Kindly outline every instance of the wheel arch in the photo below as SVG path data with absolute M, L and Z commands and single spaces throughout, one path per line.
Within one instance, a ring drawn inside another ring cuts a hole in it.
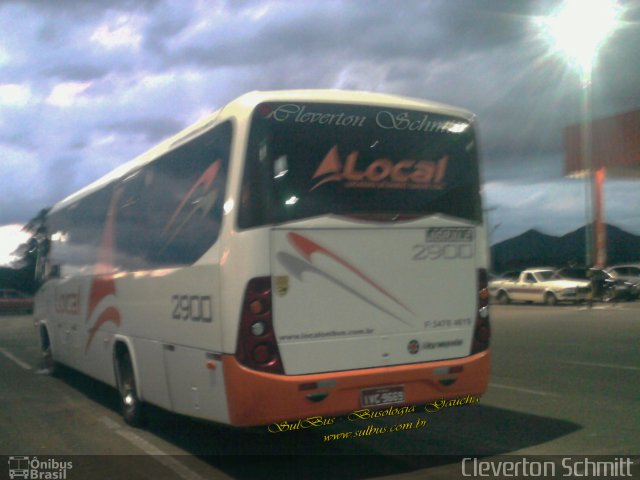
M 129 354 L 133 371 L 133 375 L 136 380 L 135 384 L 136 388 L 136 394 L 140 400 L 144 400 L 140 379 L 136 353 L 134 343 L 130 338 L 122 335 L 114 335 L 112 355 L 114 372 L 114 383 L 117 389 L 118 387 L 118 370 L 120 366 L 119 363 L 121 357 L 126 351 Z
M 511 303 L 512 299 L 508 291 L 505 288 L 501 288 L 496 292 L 495 297 L 498 302 L 500 302 L 502 298 L 504 298 L 506 304 Z
M 46 319 L 41 319 L 36 322 L 36 329 L 37 327 L 41 347 L 46 347 L 45 340 L 51 348 L 53 353 L 56 349 L 55 348 L 54 336 L 52 334 L 51 329 Z
M 52 332 L 53 328 L 49 324 L 46 319 L 40 319 L 34 324 L 38 332 L 40 346 L 40 350 L 42 357 L 42 365 L 43 369 L 49 369 L 50 374 L 55 375 L 56 369 L 57 369 L 56 365 L 61 364 L 60 356 L 58 354 L 58 350 L 56 346 L 55 337 Z M 44 361 L 46 355 L 51 363 L 49 364 Z M 48 353 L 45 352 L 48 348 Z

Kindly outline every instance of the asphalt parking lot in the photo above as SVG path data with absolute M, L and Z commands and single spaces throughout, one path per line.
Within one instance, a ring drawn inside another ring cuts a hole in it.
M 425 428 L 347 439 L 326 441 L 327 435 L 345 432 L 350 424 L 343 422 L 313 430 L 273 434 L 264 429 L 240 430 L 199 422 L 157 409 L 152 410 L 150 424 L 144 429 L 131 429 L 119 417 L 115 391 L 96 381 L 69 371 L 57 379 L 39 372 L 37 340 L 28 316 L 0 316 L 0 402 L 0 455 L 73 456 L 86 478 L 199 478 L 337 478 L 348 472 L 348 478 L 460 478 L 462 458 L 469 456 L 491 457 L 527 455 L 623 455 L 640 464 L 640 302 L 586 306 L 509 305 L 492 307 L 493 364 L 489 390 L 478 404 L 446 409 L 428 417 L 418 412 L 404 416 L 402 422 L 415 422 L 419 417 L 429 421 Z M 386 417 L 369 423 L 379 428 L 396 424 L 400 420 Z M 102 470 L 96 468 L 91 455 L 100 455 Z

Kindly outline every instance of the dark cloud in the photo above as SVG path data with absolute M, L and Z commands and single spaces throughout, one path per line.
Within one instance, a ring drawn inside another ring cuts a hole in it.
M 102 126 L 105 131 L 116 133 L 123 135 L 142 135 L 145 141 L 152 143 L 158 143 L 162 140 L 179 131 L 185 126 L 179 121 L 170 117 L 162 118 L 153 117 L 149 118 L 130 118 L 119 122 L 107 123 Z
M 1 123 L 0 134 L 0 145 L 12 148 L 17 148 L 32 151 L 36 149 L 39 144 L 37 132 L 38 121 L 35 115 L 21 107 L 12 106 L 3 106 L 0 110 L 0 119 L 8 119 Z
M 380 81 L 384 86 L 397 85 L 395 92 L 430 97 L 465 106 L 477 112 L 482 123 L 489 162 L 494 157 L 523 157 L 528 152 L 535 154 L 561 153 L 563 128 L 580 120 L 580 96 L 578 80 L 561 61 L 547 56 L 547 46 L 537 39 L 531 25 L 531 16 L 543 13 L 552 2 L 481 1 L 477 2 L 404 2 L 399 8 L 390 8 L 390 2 L 369 2 L 366 9 L 353 3 L 291 4 L 268 11 L 254 22 L 242 16 L 219 24 L 212 21 L 195 34 L 164 53 L 163 61 L 168 65 L 184 64 L 209 68 L 258 66 L 266 75 L 252 81 L 273 85 L 316 86 L 330 80 L 327 70 L 337 79 L 340 70 L 359 62 L 384 63 L 389 71 L 380 74 Z M 603 50 L 600 68 L 606 70 L 606 76 L 597 70 L 594 76 L 593 116 L 601 116 L 624 105 L 640 105 L 637 89 L 627 72 L 640 51 L 619 37 L 616 56 L 610 57 Z M 290 75 L 285 78 L 268 66 L 275 61 Z M 346 80 L 340 87 L 357 88 L 365 82 Z M 630 28 L 619 35 L 638 39 L 638 32 Z M 251 4 L 244 3 L 237 11 L 248 8 Z M 327 57 L 331 57 L 331 65 L 325 66 Z
M 556 180 L 562 176 L 563 168 L 563 160 L 562 156 L 554 153 L 537 153 L 528 152 L 518 155 L 508 155 L 498 156 L 496 155 L 489 157 L 492 153 L 485 150 L 483 157 L 483 180 L 486 182 L 503 182 L 516 181 L 539 182 Z
M 67 191 L 71 192 L 84 186 L 85 179 L 80 177 L 80 171 L 78 167 L 82 162 L 83 158 L 81 152 L 76 152 L 55 157 L 49 160 L 45 169 L 44 173 L 48 179 L 45 185 L 46 189 L 44 193 L 45 203 L 49 206 L 60 200 L 56 197 L 61 192 Z
M 11 6 L 23 7 L 38 12 L 42 15 L 48 17 L 66 17 L 79 19 L 83 20 L 101 17 L 106 12 L 115 10 L 124 11 L 149 11 L 155 6 L 162 2 L 162 0 L 120 0 L 98 1 L 74 0 L 3 0 L 0 7 Z
M 193 13 L 188 9 L 173 9 L 166 5 L 157 7 L 154 16 L 150 20 L 144 29 L 144 47 L 152 55 L 160 57 L 165 54 L 168 45 L 170 45 L 174 37 L 184 31 L 194 20 Z
M 19 207 L 0 199 L 0 222 L 25 220 L 44 206 L 58 200 L 172 134 L 201 115 L 252 89 L 339 88 L 372 90 L 429 99 L 464 107 L 476 113 L 483 147 L 484 178 L 492 188 L 492 197 L 508 203 L 509 186 L 535 182 L 539 191 L 561 196 L 562 189 L 543 186 L 562 175 L 564 128 L 582 119 L 580 81 L 561 58 L 552 57 L 532 26 L 532 16 L 546 14 L 558 1 L 465 0 L 283 1 L 233 0 L 213 2 L 170 0 L 112 0 L 103 2 L 80 0 L 6 0 L 0 4 L 0 150 L 8 158 L 0 186 Z M 640 108 L 640 10 L 625 0 L 627 24 L 603 47 L 593 77 L 591 115 L 597 117 Z M 108 46 L 92 39 L 99 29 L 119 40 L 117 30 L 122 27 L 138 40 Z M 2 93 L 3 85 L 19 85 L 25 97 L 20 103 Z M 504 206 L 501 212 L 519 229 L 523 221 Z M 631 195 L 632 189 L 626 187 L 610 195 Z M 578 210 L 556 216 L 564 221 Z M 550 221 L 548 211 L 539 221 Z
M 492 244 L 510 238 L 532 228 L 554 235 L 563 235 L 584 225 L 584 212 L 585 184 L 583 180 L 561 179 L 538 181 L 532 179 L 526 182 L 488 182 L 484 188 L 485 206 L 491 209 L 487 212 Z M 640 216 L 635 205 L 628 202 L 629 197 L 637 197 L 638 186 L 636 182 L 611 180 L 605 185 L 604 214 L 605 222 L 612 224 L 632 233 L 640 234 Z
M 301 55 L 311 60 L 323 54 L 353 59 L 365 58 L 371 61 L 411 59 L 426 62 L 445 57 L 453 59 L 514 42 L 523 37 L 522 24 L 527 20 L 522 16 L 500 13 L 499 8 L 504 2 L 481 2 L 498 5 L 492 10 L 484 10 L 473 2 L 428 2 L 418 1 L 398 3 L 390 1 L 367 2 L 365 9 L 361 3 L 328 1 L 323 3 L 299 2 L 286 2 L 276 3 L 262 15 L 252 20 L 248 3 L 236 10 L 239 15 L 234 18 L 212 18 L 185 42 L 166 52 L 166 64 L 186 63 L 208 66 L 234 66 L 269 62 L 273 59 Z

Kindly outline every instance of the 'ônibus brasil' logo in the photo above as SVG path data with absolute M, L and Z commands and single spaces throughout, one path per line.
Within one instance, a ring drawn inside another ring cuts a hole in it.
M 337 145 L 334 145 L 326 155 L 312 177 L 320 179 L 310 190 L 311 191 L 326 183 L 335 181 L 344 182 L 344 186 L 350 188 L 386 188 L 409 189 L 441 189 L 444 185 L 443 181 L 446 173 L 449 157 L 445 155 L 435 161 L 404 159 L 394 164 L 389 158 L 376 159 L 363 170 L 358 170 L 357 163 L 359 155 L 359 151 L 353 151 L 347 156 L 344 167 L 340 158 Z

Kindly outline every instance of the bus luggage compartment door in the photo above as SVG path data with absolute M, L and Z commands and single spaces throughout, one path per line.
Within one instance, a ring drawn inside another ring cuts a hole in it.
M 424 362 L 469 356 L 477 306 L 475 227 L 439 219 L 439 223 L 424 221 L 409 227 L 387 227 L 366 228 L 363 224 L 338 222 L 339 227 L 313 228 L 314 220 L 304 222 L 304 227 L 287 226 L 273 229 L 271 236 L 271 257 L 274 327 L 286 374 L 304 374 Z

